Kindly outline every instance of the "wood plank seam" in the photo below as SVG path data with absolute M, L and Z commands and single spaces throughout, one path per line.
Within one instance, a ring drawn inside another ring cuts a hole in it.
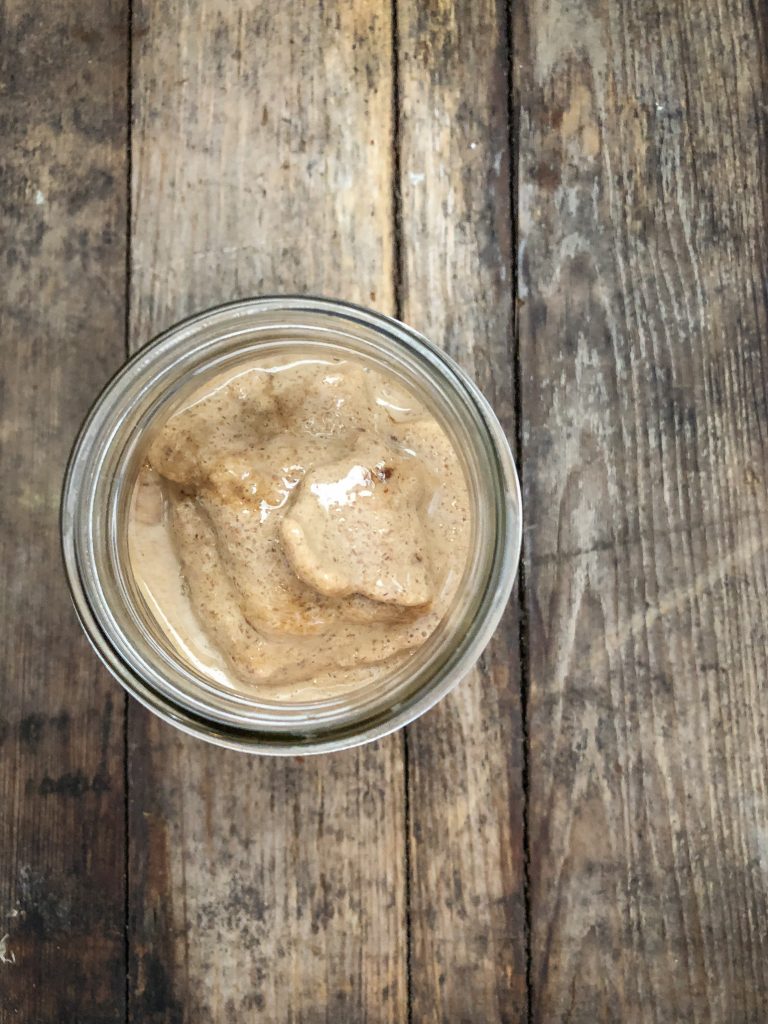
M 126 234 L 125 259 L 124 336 L 126 358 L 130 358 L 131 273 L 132 241 L 131 223 L 132 219 L 132 136 L 133 114 L 133 75 L 132 70 L 133 48 L 133 0 L 127 0 L 127 8 L 126 105 L 126 185 L 127 189 L 125 230 Z M 126 727 L 126 745 L 127 743 L 127 725 Z
M 403 299 L 404 267 L 402 247 L 403 235 L 403 218 L 401 184 L 401 134 L 400 111 L 401 103 L 398 12 L 398 0 L 392 0 L 391 17 L 392 61 L 392 153 L 393 157 L 392 178 L 392 216 L 394 256 L 393 261 L 393 285 L 395 316 L 401 320 L 403 313 Z
M 398 0 L 392 0 L 391 8 L 392 114 L 392 223 L 393 249 L 393 292 L 395 316 L 401 320 L 403 315 L 403 276 L 404 270 L 402 246 L 403 236 L 403 222 L 401 180 L 401 136 L 400 113 L 401 98 L 400 81 Z M 412 904 L 411 881 L 412 869 L 410 849 L 411 823 L 408 730 L 406 726 L 403 730 L 402 742 L 403 776 L 404 795 L 403 800 L 403 824 L 404 828 L 403 845 L 404 864 L 405 942 L 406 1002 L 407 1024 L 413 1024 L 413 993 Z
M 133 150 L 132 143 L 133 121 L 133 0 L 127 0 L 126 57 L 126 214 L 124 324 L 124 342 L 126 358 L 130 358 L 131 288 L 132 256 L 132 223 L 133 201 L 132 196 Z M 130 862 L 130 785 L 129 752 L 129 695 L 126 691 L 123 696 L 124 701 L 123 722 L 123 778 L 125 855 L 124 860 L 124 958 L 125 966 L 124 989 L 124 1008 L 126 1024 L 131 1020 L 131 962 L 130 919 L 131 893 Z
M 520 299 L 518 286 L 520 237 L 518 217 L 520 130 L 520 105 L 516 96 L 514 18 L 512 4 L 514 0 L 506 0 L 504 29 L 507 69 L 507 121 L 510 168 L 509 174 L 511 251 L 512 261 L 511 271 L 514 393 L 514 454 L 522 494 L 524 492 L 522 375 L 518 311 Z M 522 746 L 522 801 L 523 889 L 525 976 L 525 1012 L 527 1024 L 533 1023 L 532 975 L 532 918 L 530 884 L 529 784 L 530 761 L 530 745 L 528 711 L 530 680 L 528 654 L 528 630 L 529 622 L 526 580 L 526 553 L 524 542 L 521 547 L 517 581 L 519 611 L 518 618 L 518 634 L 521 736 Z

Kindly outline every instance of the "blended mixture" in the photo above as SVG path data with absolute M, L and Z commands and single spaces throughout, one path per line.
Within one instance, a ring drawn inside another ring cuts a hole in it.
M 164 633 L 197 671 L 222 684 L 278 701 L 330 698 L 377 679 L 403 664 L 433 633 L 453 600 L 467 561 L 470 525 L 468 493 L 460 463 L 446 434 L 424 407 L 392 380 L 356 361 L 298 353 L 243 364 L 201 386 L 156 432 L 135 488 L 129 523 L 129 547 L 135 579 Z

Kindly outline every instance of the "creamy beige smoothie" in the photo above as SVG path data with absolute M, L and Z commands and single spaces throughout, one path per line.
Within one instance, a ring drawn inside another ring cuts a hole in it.
M 461 466 L 447 435 L 422 405 L 398 384 L 360 362 L 296 352 L 269 360 L 253 360 L 203 384 L 154 434 L 134 491 L 129 520 L 129 550 L 135 579 L 160 627 L 179 653 L 200 673 L 224 685 L 274 701 L 323 700 L 380 679 L 405 663 L 435 630 L 453 600 L 467 561 L 470 525 L 469 498 Z

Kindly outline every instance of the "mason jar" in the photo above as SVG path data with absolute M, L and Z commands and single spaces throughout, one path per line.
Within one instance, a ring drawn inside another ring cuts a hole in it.
M 374 740 L 414 720 L 447 694 L 472 668 L 494 632 L 510 595 L 518 565 L 522 533 L 520 489 L 509 444 L 488 402 L 457 364 L 416 331 L 384 315 L 338 301 L 301 297 L 267 297 L 236 302 L 202 313 L 171 328 L 141 349 L 104 388 L 86 419 L 72 451 L 63 488 L 61 522 L 64 563 L 77 615 L 94 649 L 113 676 L 141 703 L 175 727 L 221 746 L 263 754 L 294 755 L 339 749 Z M 323 357 L 355 359 L 402 384 L 423 404 L 447 434 L 460 461 L 469 491 L 471 524 L 468 559 L 452 605 L 428 640 L 401 666 L 372 683 L 323 700 L 281 703 L 205 676 L 173 646 L 150 611 L 133 575 L 129 553 L 128 522 L 132 494 L 153 428 L 184 396 L 243 360 L 286 355 L 297 349 Z

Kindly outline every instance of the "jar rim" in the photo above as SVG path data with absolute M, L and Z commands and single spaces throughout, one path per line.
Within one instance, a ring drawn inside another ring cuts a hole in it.
M 123 687 L 153 712 L 182 730 L 221 746 L 258 753 L 296 755 L 346 748 L 377 739 L 413 721 L 445 696 L 471 669 L 492 636 L 508 600 L 518 568 L 522 538 L 520 486 L 509 443 L 488 401 L 454 360 L 417 331 L 391 317 L 341 300 L 299 295 L 270 295 L 223 304 L 190 316 L 157 335 L 133 355 L 108 382 L 92 406 L 74 444 L 66 470 L 61 500 L 61 539 L 65 569 L 78 618 L 98 656 Z M 436 671 L 399 702 L 383 705 L 365 719 L 336 723 L 330 728 L 253 728 L 227 713 L 223 718 L 202 701 L 161 684 L 162 675 L 153 675 L 117 633 L 109 602 L 105 600 L 95 552 L 105 550 L 110 538 L 98 512 L 97 497 L 105 493 L 105 474 L 110 468 L 119 478 L 119 456 L 126 444 L 125 432 L 138 414 L 148 415 L 148 400 L 165 404 L 174 372 L 187 352 L 197 355 L 197 367 L 212 367 L 203 357 L 205 352 L 224 352 L 224 339 L 235 339 L 226 351 L 238 353 L 238 339 L 255 338 L 257 318 L 264 320 L 260 330 L 292 329 L 291 316 L 314 317 L 313 330 L 326 330 L 338 340 L 344 336 L 339 325 L 372 335 L 368 344 L 389 345 L 405 359 L 419 360 L 426 374 L 471 416 L 467 422 L 476 427 L 487 465 L 494 504 L 493 553 L 483 591 L 477 594 L 477 613 L 463 637 L 451 637 L 455 649 L 445 654 Z

